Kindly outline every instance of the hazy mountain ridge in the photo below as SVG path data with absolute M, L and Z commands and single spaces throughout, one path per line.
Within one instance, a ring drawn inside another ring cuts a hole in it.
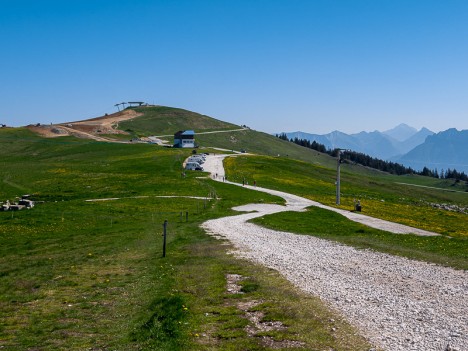
M 396 140 L 401 142 L 406 140 L 410 138 L 418 132 L 417 129 L 414 128 L 403 123 L 402 123 L 397 126 L 389 130 L 385 131 L 382 132 L 382 134 L 386 135 Z
M 400 150 L 400 154 L 404 154 L 410 151 L 419 145 L 423 144 L 428 136 L 431 136 L 435 133 L 424 127 L 418 131 L 410 137 L 408 139 L 401 141 L 401 145 L 402 147 Z
M 289 139 L 293 138 L 305 139 L 318 142 L 331 149 L 338 148 L 348 149 L 386 160 L 394 160 L 405 154 L 417 146 L 423 143 L 426 137 L 435 133 L 426 128 L 417 131 L 416 129 L 405 124 L 401 124 L 394 128 L 383 132 L 378 131 L 368 132 L 363 131 L 355 134 L 347 134 L 339 131 L 335 131 L 323 135 L 300 132 L 285 133 Z
M 424 142 L 413 149 L 401 157 L 396 161 L 416 169 L 420 169 L 424 167 L 431 169 L 436 169 L 440 172 L 441 170 L 454 169 L 460 172 L 468 172 L 468 130 L 464 130 L 458 131 L 455 127 L 447 130 L 427 137 Z
M 299 138 L 317 142 L 331 149 L 341 148 L 363 153 L 373 157 L 396 162 L 419 171 L 426 167 L 432 170 L 440 170 L 455 169 L 460 172 L 468 172 L 468 146 L 468 130 L 458 131 L 455 127 L 442 132 L 435 133 L 424 127 L 418 130 L 405 124 L 400 125 L 387 131 L 362 132 L 354 134 L 347 134 L 339 131 L 335 131 L 323 135 L 300 132 L 285 133 L 289 139 Z

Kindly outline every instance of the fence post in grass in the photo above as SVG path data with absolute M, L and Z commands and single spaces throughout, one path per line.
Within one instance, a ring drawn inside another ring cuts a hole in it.
M 167 220 L 165 220 L 163 226 L 163 257 L 166 257 L 166 244 L 167 228 Z
M 180 215 L 180 222 L 182 222 L 183 218 L 183 213 L 181 210 Z
M 187 210 L 186 212 L 186 222 L 188 222 L 188 214 L 189 214 Z

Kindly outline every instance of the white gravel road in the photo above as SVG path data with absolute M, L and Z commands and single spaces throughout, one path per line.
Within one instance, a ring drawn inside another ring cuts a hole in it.
M 239 211 L 257 211 L 208 221 L 202 225 L 209 234 L 227 239 L 236 247 L 236 254 L 277 270 L 293 283 L 305 291 L 318 296 L 352 323 L 374 344 L 382 349 L 392 351 L 409 350 L 428 351 L 435 350 L 440 351 L 451 350 L 468 351 L 468 272 L 366 250 L 359 250 L 314 237 L 271 230 L 246 222 L 252 218 L 282 211 L 301 211 L 310 205 L 322 206 L 310 200 L 284 193 L 256 188 L 285 198 L 287 206 L 254 204 L 234 208 Z M 223 181 L 224 171 L 222 164 L 223 156 L 210 156 L 204 166 L 205 170 L 211 171 L 219 181 Z M 389 222 L 371 221 L 376 228 L 383 224 L 383 229 L 403 233 L 401 226 Z

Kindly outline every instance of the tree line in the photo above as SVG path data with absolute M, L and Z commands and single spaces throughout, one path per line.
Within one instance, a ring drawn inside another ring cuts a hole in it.
M 443 179 L 453 179 L 456 181 L 468 181 L 468 176 L 463 172 L 459 172 L 454 169 L 441 170 L 440 172 L 436 169 L 432 170 L 425 166 L 421 171 L 417 171 L 409 167 L 404 166 L 398 163 L 387 161 L 372 157 L 366 154 L 358 152 L 345 150 L 341 152 L 340 157 L 341 162 L 355 163 L 358 164 L 375 169 L 397 175 L 414 174 Z M 285 133 L 275 135 L 280 139 L 291 142 L 301 146 L 305 147 L 336 157 L 338 153 L 338 149 L 332 149 L 326 148 L 323 144 L 305 139 L 293 138 L 289 139 Z

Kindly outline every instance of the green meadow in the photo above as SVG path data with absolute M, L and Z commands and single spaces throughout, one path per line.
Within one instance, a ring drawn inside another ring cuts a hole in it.
M 466 238 L 468 234 L 468 228 L 467 215 L 459 212 L 452 212 L 435 208 L 430 204 L 437 203 L 444 203 L 455 204 L 461 207 L 468 207 L 468 194 L 465 190 L 467 186 L 460 187 L 460 192 L 447 191 L 444 187 L 432 188 L 412 186 L 421 182 L 427 184 L 426 177 L 414 176 L 394 176 L 357 166 L 345 165 L 341 166 L 341 203 L 340 208 L 353 210 L 355 201 L 361 201 L 363 214 L 372 216 L 435 232 L 451 237 Z M 284 157 L 250 156 L 225 159 L 225 166 L 229 180 L 241 183 L 243 179 L 252 184 L 254 180 L 262 187 L 289 192 L 301 196 L 332 206 L 336 206 L 336 169 L 323 166 L 318 166 Z M 430 184 L 435 185 L 442 180 L 435 179 Z M 448 187 L 448 183 L 454 181 L 445 181 Z
M 367 350 L 372 347 L 349 325 L 316 298 L 300 292 L 276 272 L 234 257 L 228 242 L 208 236 L 199 226 L 206 220 L 235 214 L 231 207 L 251 203 L 285 203 L 281 198 L 211 180 L 205 172 L 188 172 L 182 177 L 182 163 L 192 150 L 171 149 L 147 144 L 104 143 L 70 137 L 43 139 L 24 129 L 0 129 L 0 202 L 29 193 L 38 204 L 31 210 L 0 212 L 0 347 L 9 350 L 283 350 Z M 353 165 L 342 165 L 342 208 L 351 210 L 355 199 L 360 199 L 365 214 L 438 232 L 442 237 L 425 238 L 408 235 L 395 235 L 361 226 L 331 212 L 315 208 L 302 213 L 287 212 L 256 219 L 262 225 L 337 241 L 360 248 L 368 248 L 463 269 L 467 268 L 467 222 L 465 214 L 435 209 L 430 203 L 448 203 L 467 207 L 466 185 L 419 177 L 397 177 Z M 253 130 L 246 131 L 199 135 L 200 151 L 215 152 L 210 146 L 238 150 L 242 148 L 258 154 L 226 159 L 225 164 L 229 180 L 256 182 L 259 186 L 286 191 L 331 205 L 335 202 L 335 159 Z M 120 128 L 139 136 L 165 134 L 185 129 L 226 130 L 239 127 L 183 110 L 158 107 L 142 109 L 143 117 L 120 124 Z M 249 322 L 241 306 L 252 304 L 249 310 L 263 312 L 263 321 L 280 322 L 286 327 L 279 330 L 248 332 L 246 327 Z M 241 274 L 240 293 L 228 293 L 227 274 Z M 163 257 L 163 222 L 168 220 L 166 257 Z M 422 185 L 438 189 L 413 186 Z
M 275 229 L 316 236 L 361 248 L 365 248 L 449 266 L 460 269 L 468 269 L 468 220 L 466 214 L 433 208 L 430 203 L 455 203 L 462 207 L 467 207 L 468 194 L 461 192 L 449 192 L 442 188 L 436 189 L 410 186 L 399 184 L 410 178 L 414 185 L 423 177 L 400 177 L 388 175 L 376 175 L 374 171 L 363 169 L 357 171 L 352 167 L 345 165 L 341 173 L 341 206 L 336 205 L 335 179 L 336 171 L 325 167 L 313 167 L 309 164 L 289 159 L 259 156 L 253 157 L 247 156 L 226 159 L 225 164 L 228 178 L 233 181 L 240 182 L 244 179 L 251 184 L 256 180 L 258 186 L 279 190 L 299 195 L 328 205 L 350 210 L 354 210 L 354 201 L 360 200 L 363 214 L 443 234 L 438 237 L 424 237 L 413 235 L 397 235 L 363 226 L 333 212 L 313 207 L 306 212 L 287 212 L 269 215 L 252 221 L 258 224 Z
M 181 164 L 191 151 L 166 149 L 151 145 L 102 143 L 71 138 L 42 139 L 24 130 L 1 130 L 0 138 L 1 148 L 0 190 L 2 201 L 29 193 L 39 203 L 31 210 L 0 212 L 0 347 L 10 350 L 207 350 L 269 349 L 262 342 L 264 336 L 272 339 L 272 343 L 297 342 L 310 348 L 332 348 L 344 350 L 359 350 L 369 345 L 351 327 L 323 306 L 319 300 L 299 292 L 275 272 L 232 257 L 225 252 L 230 246 L 204 233 L 198 226 L 206 219 L 233 214 L 231 207 L 252 202 L 284 203 L 282 199 L 212 181 L 199 172 L 188 172 L 186 177 L 181 176 Z M 241 302 L 263 301 L 254 308 L 262 311 L 266 321 L 281 321 L 287 328 L 283 330 L 262 332 L 255 337 L 247 333 L 245 312 L 237 307 Z M 226 289 L 226 274 L 239 274 L 246 278 L 241 283 L 244 294 L 229 294 Z M 167 256 L 162 258 L 163 224 L 167 220 Z M 187 198 L 189 194 L 203 199 Z M 159 196 L 181 196 L 173 198 Z
M 172 135 L 180 129 L 194 129 L 199 132 L 239 129 L 240 127 L 236 125 L 215 119 L 211 117 L 190 111 L 182 109 L 163 106 L 155 106 L 153 107 L 146 107 L 134 108 L 135 112 L 144 114 L 140 117 L 132 120 L 124 121 L 119 124 L 120 129 L 137 134 L 138 136 L 161 135 Z

